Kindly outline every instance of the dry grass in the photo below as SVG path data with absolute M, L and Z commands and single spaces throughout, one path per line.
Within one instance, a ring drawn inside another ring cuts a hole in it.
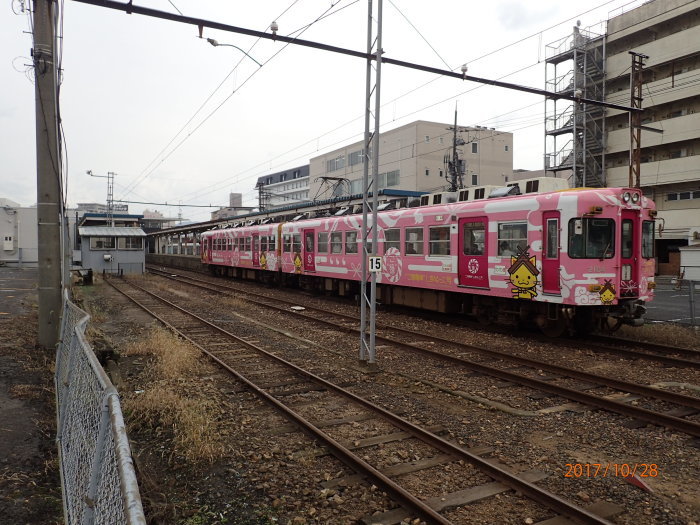
M 177 337 L 169 331 L 160 327 L 154 327 L 145 337 L 126 345 L 123 349 L 124 356 L 152 355 L 154 359 L 153 366 L 149 373 L 154 380 L 176 380 L 199 373 L 202 367 L 199 350 Z
M 13 398 L 30 399 L 32 400 L 41 399 L 44 392 L 45 388 L 38 385 L 22 384 L 14 385 L 9 389 L 9 395 Z M 53 394 L 50 390 L 48 394 Z
M 183 457 L 192 462 L 213 462 L 228 451 L 214 422 L 218 419 L 218 410 L 214 403 L 195 394 L 194 398 L 187 398 L 175 388 L 170 385 L 160 383 L 154 385 L 141 394 L 135 394 L 124 400 L 125 407 L 131 415 L 130 426 L 138 428 L 149 428 L 158 434 L 164 434 L 164 437 L 171 437 L 173 444 L 173 454 Z
M 695 349 L 700 349 L 700 333 L 692 328 L 669 323 L 655 323 L 653 324 L 647 324 L 641 327 L 636 327 L 622 326 L 616 335 L 634 340 L 674 346 Z
M 221 300 L 221 304 L 232 308 L 236 311 L 244 309 L 246 303 L 243 299 L 236 297 L 226 297 Z
M 145 337 L 126 346 L 124 356 L 151 356 L 152 360 L 144 373 L 147 386 L 143 392 L 131 394 L 124 399 L 124 405 L 130 415 L 130 425 L 136 428 L 148 428 L 173 440 L 173 454 L 194 462 L 212 462 L 226 453 L 227 449 L 217 422 L 220 418 L 220 408 L 206 395 L 206 391 L 197 380 L 204 367 L 198 350 L 163 328 L 155 327 Z

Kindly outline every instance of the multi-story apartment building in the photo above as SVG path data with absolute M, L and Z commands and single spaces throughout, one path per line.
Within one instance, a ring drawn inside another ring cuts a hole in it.
M 640 187 L 656 202 L 659 212 L 657 224 L 657 254 L 663 273 L 676 273 L 675 268 L 663 266 L 676 259 L 678 247 L 688 244 L 700 227 L 700 0 L 651 0 L 634 9 L 610 18 L 604 31 L 598 33 L 576 27 L 571 36 L 548 46 L 546 86 L 548 90 L 574 93 L 578 89 L 582 96 L 628 106 L 632 105 L 630 75 L 633 57 L 630 52 L 645 55 L 641 89 L 643 109 L 641 139 Z M 574 185 L 603 186 L 626 186 L 630 184 L 630 125 L 628 112 L 549 100 L 545 116 L 546 132 L 545 170 L 555 171 L 574 168 Z
M 259 194 L 259 206 L 261 210 L 273 207 L 282 206 L 309 201 L 309 165 L 304 165 L 264 176 L 258 178 L 256 188 Z
M 630 103 L 629 69 L 631 64 L 630 51 L 646 55 L 642 86 L 643 106 L 642 124 L 661 132 L 641 130 L 641 168 L 640 183 L 646 194 L 654 199 L 659 210 L 658 236 L 661 246 L 668 248 L 679 243 L 686 244 L 692 227 L 700 227 L 700 0 L 654 0 L 608 21 L 606 59 L 606 100 L 617 103 Z M 620 111 L 608 110 L 606 116 L 607 141 L 606 156 L 607 182 L 609 186 L 622 186 L 628 184 L 629 149 L 630 139 L 628 115 Z M 660 250 L 660 257 L 664 257 L 664 251 Z
M 403 190 L 433 192 L 446 190 L 450 183 L 448 162 L 451 158 L 454 132 L 451 124 L 417 121 L 380 134 L 378 187 Z M 459 164 L 464 186 L 493 184 L 502 185 L 513 172 L 513 137 L 511 133 L 501 132 L 492 128 L 478 127 L 459 127 L 457 137 Z M 363 165 L 365 161 L 364 144 L 360 141 L 310 159 L 310 200 L 318 200 L 362 193 Z

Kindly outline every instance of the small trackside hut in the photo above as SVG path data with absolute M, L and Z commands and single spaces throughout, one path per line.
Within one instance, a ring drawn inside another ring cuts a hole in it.
M 146 234 L 141 228 L 133 227 L 87 226 L 82 226 L 77 229 L 80 239 L 81 267 L 86 270 L 90 270 L 94 273 L 104 273 L 121 275 L 130 274 L 143 274 L 145 269 L 145 258 L 144 241 Z

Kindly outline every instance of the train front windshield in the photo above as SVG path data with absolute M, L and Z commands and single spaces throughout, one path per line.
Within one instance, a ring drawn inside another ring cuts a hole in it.
M 578 218 L 570 220 L 568 231 L 569 235 L 568 254 L 570 258 L 586 258 L 597 259 L 612 258 L 615 251 L 615 221 L 612 219 L 594 218 Z

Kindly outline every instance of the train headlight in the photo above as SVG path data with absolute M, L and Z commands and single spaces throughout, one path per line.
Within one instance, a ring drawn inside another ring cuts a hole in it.
M 623 202 L 627 203 L 630 201 L 631 197 L 629 192 L 624 192 L 622 196 L 622 198 Z
M 637 193 L 633 193 L 631 196 L 632 203 L 634 204 L 638 203 L 640 199 L 640 195 Z

